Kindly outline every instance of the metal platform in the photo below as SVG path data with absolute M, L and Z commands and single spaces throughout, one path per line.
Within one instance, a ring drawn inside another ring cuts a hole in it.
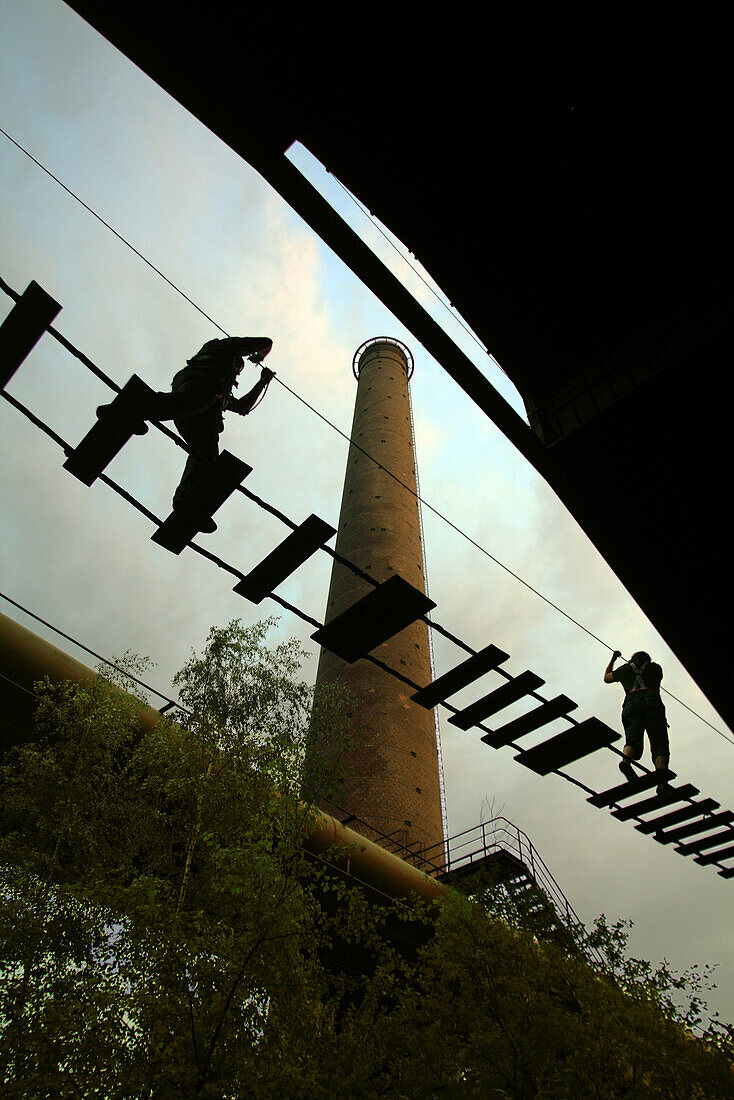
M 463 892 L 473 893 L 486 885 L 502 887 L 520 925 L 540 939 L 552 939 L 570 953 L 578 950 L 574 930 L 583 926 L 550 872 L 524 832 L 502 816 L 448 840 L 446 868 L 437 878 Z
M 734 819 L 734 813 L 728 810 L 708 815 L 700 820 L 677 828 L 655 833 L 654 838 L 663 844 L 676 843 L 701 832 L 706 832 L 721 825 L 731 823 Z

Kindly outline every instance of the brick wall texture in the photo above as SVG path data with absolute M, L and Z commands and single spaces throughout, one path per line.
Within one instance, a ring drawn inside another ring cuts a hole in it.
M 371 343 L 361 356 L 354 415 L 336 543 L 338 552 L 380 582 L 397 573 L 423 592 L 424 580 L 406 358 L 400 346 L 387 343 Z M 339 682 L 346 687 L 355 703 L 348 720 L 355 744 L 344 762 L 348 773 L 338 797 L 339 805 L 419 855 L 428 849 L 428 859 L 442 863 L 443 843 L 438 754 L 433 712 L 416 705 L 410 698 L 413 690 L 365 659 L 349 664 L 322 648 L 316 683 Z M 375 656 L 422 687 L 431 681 L 428 627 L 421 622 L 409 626 L 372 652 Z M 373 588 L 335 560 L 331 578 L 325 619 L 327 623 Z M 354 442 L 394 475 L 394 479 L 358 449 Z M 323 804 L 324 809 L 335 813 L 333 805 Z M 322 744 L 311 751 L 327 751 Z

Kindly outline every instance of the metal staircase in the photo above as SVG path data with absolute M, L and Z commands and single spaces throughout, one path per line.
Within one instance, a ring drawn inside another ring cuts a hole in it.
M 497 817 L 447 840 L 445 866 L 437 878 L 467 893 L 476 893 L 485 888 L 496 889 L 496 900 L 501 914 L 513 920 L 540 939 L 552 939 L 569 952 L 578 950 L 575 930 L 584 927 L 555 879 L 525 833 L 504 817 Z

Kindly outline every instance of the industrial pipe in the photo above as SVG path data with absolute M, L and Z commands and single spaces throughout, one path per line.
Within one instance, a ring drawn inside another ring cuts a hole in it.
M 0 612 L 0 751 L 4 752 L 13 745 L 33 740 L 33 715 L 36 699 L 32 685 L 47 676 L 52 683 L 70 680 L 83 685 L 92 683 L 98 674 Z M 434 901 L 447 894 L 444 885 L 321 810 L 315 810 L 316 818 L 314 827 L 304 839 L 304 848 L 313 854 L 324 857 L 364 884 L 392 897 L 407 896 L 413 893 L 428 901 Z M 136 700 L 143 734 L 150 732 L 161 719 L 161 712 Z M 328 853 L 334 846 L 338 849 L 330 857 Z M 339 849 L 348 849 L 343 855 Z

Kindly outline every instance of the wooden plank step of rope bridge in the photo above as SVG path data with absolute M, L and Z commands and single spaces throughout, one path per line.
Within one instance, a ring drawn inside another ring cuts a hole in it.
M 411 585 L 399 575 L 395 574 L 312 634 L 311 638 L 347 662 L 352 663 L 370 653 L 380 645 L 434 608 L 436 604 L 422 592 Z
M 426 709 L 431 709 L 498 666 L 509 658 L 509 654 L 490 644 L 412 695 L 411 699 Z
M 210 520 L 217 510 L 251 471 L 251 467 L 227 451 L 223 451 L 199 479 L 181 503 L 176 507 L 153 535 L 151 540 L 178 555 L 197 533 L 203 521 Z
M 648 835 L 676 825 L 693 817 L 712 812 L 720 807 L 720 802 L 708 798 L 701 801 L 651 820 L 639 824 L 634 827 L 642 833 Z
M 674 850 L 679 854 L 684 855 L 697 854 L 706 849 L 717 847 L 734 841 L 734 830 L 729 828 L 709 837 L 704 837 L 699 839 L 675 846 Z
M 545 681 L 531 671 L 527 670 L 511 680 L 452 716 L 448 719 L 449 723 L 463 730 L 467 730 L 491 715 L 507 707 L 543 685 Z
M 36 281 L 31 281 L 0 326 L 0 389 L 4 389 L 19 367 L 46 331 L 62 308 Z
M 613 743 L 620 739 L 620 735 L 595 717 L 590 718 L 527 750 L 520 752 L 514 759 L 540 775 L 545 775 Z
M 272 592 L 336 533 L 335 529 L 317 516 L 312 514 L 290 534 L 247 574 L 232 590 L 257 604 Z
M 700 793 L 696 787 L 690 784 L 685 784 L 678 788 L 668 787 L 660 794 L 612 811 L 612 816 L 623 821 L 635 818 L 672 804 L 694 797 Z
M 718 862 L 723 859 L 731 859 L 734 855 L 734 846 L 730 846 L 710 853 L 706 855 L 698 855 L 694 856 L 694 862 L 700 865 L 708 865 L 712 863 Z M 734 869 L 725 868 L 725 871 L 732 871 L 734 874 Z
M 659 831 L 654 834 L 654 839 L 662 844 L 674 843 L 685 840 L 697 833 L 709 831 L 713 828 L 721 825 L 728 824 L 734 820 L 734 815 L 732 811 L 727 810 L 719 813 L 708 815 L 700 820 L 680 827 L 664 831 Z
M 661 769 L 654 772 L 643 774 L 630 781 L 625 782 L 589 797 L 587 801 L 598 809 L 613 805 L 619 801 L 628 798 L 676 778 L 676 774 L 668 769 Z
M 576 708 L 577 704 L 568 697 L 562 694 L 534 709 L 528 713 L 513 720 L 494 731 L 488 731 L 480 740 L 494 748 L 500 748 L 512 742 L 517 738 L 525 735 L 543 726 L 556 718 L 566 716 L 568 712 Z
M 153 391 L 138 376 L 133 375 L 63 464 L 63 468 L 70 472 L 87 486 L 91 486 L 111 461 L 134 434 L 139 433 L 144 425 L 144 415 L 153 397 Z

